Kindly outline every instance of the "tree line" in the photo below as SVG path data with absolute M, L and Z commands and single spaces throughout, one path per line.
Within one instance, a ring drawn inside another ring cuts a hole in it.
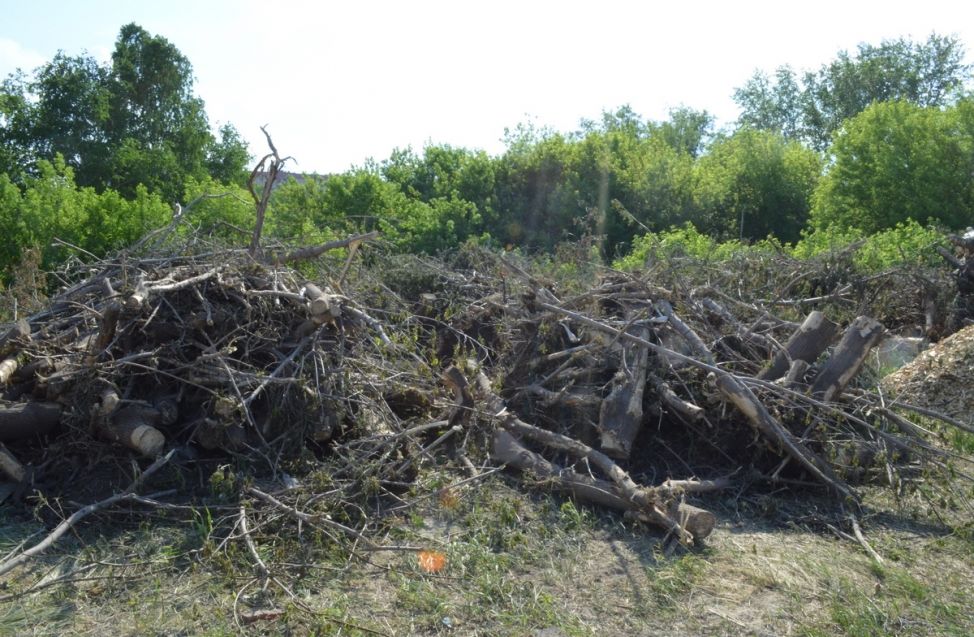
M 926 41 L 894 40 L 839 53 L 835 60 L 800 76 L 788 67 L 757 72 L 734 93 L 742 114 L 735 126 L 717 131 L 710 113 L 681 106 L 662 121 L 647 121 L 626 105 L 565 133 L 522 124 L 505 132 L 505 151 L 498 155 L 444 144 L 394 150 L 386 160 L 368 161 L 341 174 L 288 181 L 275 189 L 267 215 L 266 236 L 307 241 L 376 228 L 402 250 L 436 252 L 473 240 L 534 250 L 552 250 L 560 243 L 595 237 L 604 259 L 628 253 L 637 237 L 688 225 L 716 240 L 800 242 L 817 233 L 879 232 L 910 220 L 959 228 L 974 221 L 974 99 L 966 90 L 972 75 L 959 40 L 932 34 Z M 251 153 L 230 124 L 213 134 L 201 99 L 194 94 L 191 63 L 168 41 L 132 24 L 122 27 L 109 64 L 101 65 L 89 56 L 59 54 L 30 75 L 16 73 L 0 84 L 0 229 L 9 239 L 0 253 L 0 269 L 15 265 L 25 247 L 40 247 L 48 267 L 64 258 L 66 242 L 95 255 L 118 247 L 169 220 L 173 203 L 194 201 L 202 194 L 225 194 L 200 201 L 191 212 L 189 227 L 239 241 L 252 223 L 253 209 L 243 188 Z

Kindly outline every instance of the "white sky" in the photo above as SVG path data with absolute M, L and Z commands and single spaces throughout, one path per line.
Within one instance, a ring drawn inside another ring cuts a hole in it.
M 47 0 L 0 0 L 0 78 L 19 66 L 30 70 L 62 50 L 71 55 L 86 50 L 100 60 L 108 59 L 120 26 L 131 21 L 172 41 L 191 61 L 212 123 L 232 122 L 248 140 L 255 155 L 266 149 L 258 126 L 266 123 L 279 150 L 298 159 L 297 171 L 339 172 L 370 157 L 382 160 L 396 147 L 422 148 L 429 141 L 501 152 L 503 129 L 528 120 L 564 131 L 573 130 L 581 118 L 598 118 L 601 112 L 627 103 L 646 118 L 665 119 L 670 108 L 683 105 L 712 112 L 721 124 L 731 124 L 738 114 L 730 96 L 758 67 L 769 71 L 783 64 L 811 70 L 861 43 L 905 36 L 920 40 L 932 32 L 960 37 L 967 49 L 974 49 L 974 5 L 959 0 L 889 1 L 822 0 L 812 3 L 769 1 L 624 2 L 605 0 L 546 2 L 495 0 L 488 2 L 359 1 L 327 2 L 92 0 L 83 3 Z

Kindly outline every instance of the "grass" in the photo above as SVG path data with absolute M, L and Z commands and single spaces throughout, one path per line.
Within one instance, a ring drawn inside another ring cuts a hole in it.
M 444 554 L 446 567 L 432 574 L 422 568 L 414 551 L 361 552 L 353 559 L 327 539 L 285 520 L 267 520 L 253 531 L 260 553 L 294 596 L 271 584 L 264 591 L 255 579 L 252 560 L 240 541 L 223 542 L 232 525 L 219 511 L 199 512 L 187 522 L 154 514 L 148 519 L 103 516 L 32 563 L 30 573 L 7 581 L 0 592 L 0 635 L 287 635 L 531 635 L 542 629 L 571 637 L 611 634 L 644 635 L 724 634 L 825 635 L 964 635 L 974 633 L 974 618 L 968 601 L 974 597 L 974 545 L 970 526 L 944 524 L 928 515 L 924 502 L 904 497 L 897 505 L 878 496 L 867 505 L 880 512 L 863 522 L 869 540 L 886 561 L 880 567 L 857 544 L 838 539 L 820 527 L 795 521 L 816 506 L 813 499 L 776 494 L 782 505 L 769 510 L 760 499 L 703 503 L 717 512 L 722 523 L 706 547 L 666 554 L 658 532 L 544 493 L 528 494 L 499 475 L 456 492 L 445 490 L 396 519 L 383 542 L 427 548 Z M 0 518 L 0 549 L 9 550 L 26 534 L 42 528 L 35 520 Z M 257 609 L 280 609 L 282 615 L 248 624 L 238 619 Z
M 816 619 L 803 628 L 802 634 L 814 637 L 829 635 L 870 636 L 901 635 L 970 635 L 972 617 L 969 610 L 970 585 L 955 576 L 945 573 L 933 580 L 922 580 L 910 570 L 902 567 L 881 567 L 874 564 L 871 578 L 856 579 L 831 570 L 824 571 L 830 590 L 825 606 L 826 614 Z

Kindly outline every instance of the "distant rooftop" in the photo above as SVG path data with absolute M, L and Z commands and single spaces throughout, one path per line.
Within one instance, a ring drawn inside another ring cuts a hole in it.
M 329 175 L 323 175 L 315 173 L 305 173 L 281 171 L 278 175 L 274 185 L 275 188 L 287 182 L 293 178 L 297 183 L 302 184 L 310 180 L 320 181 L 324 181 L 328 179 Z M 266 183 L 268 176 L 268 171 L 261 171 L 255 176 L 254 181 L 255 187 L 262 187 Z

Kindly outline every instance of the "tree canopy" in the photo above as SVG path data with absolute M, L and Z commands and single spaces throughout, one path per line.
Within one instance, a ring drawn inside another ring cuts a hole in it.
M 902 39 L 842 52 L 815 72 L 798 73 L 784 65 L 770 76 L 758 72 L 734 94 L 743 111 L 736 127 L 716 130 L 712 114 L 681 105 L 659 121 L 644 118 L 626 104 L 563 133 L 523 124 L 505 132 L 506 149 L 500 155 L 444 144 L 394 150 L 389 157 L 327 177 L 304 175 L 274 187 L 264 234 L 291 241 L 314 242 L 378 228 L 388 243 L 402 250 L 436 252 L 473 240 L 529 250 L 555 250 L 562 244 L 595 248 L 608 260 L 648 243 L 640 236 L 678 236 L 705 251 L 710 240 L 729 240 L 781 247 L 782 242 L 821 246 L 835 238 L 857 236 L 933 222 L 959 229 L 974 220 L 974 99 L 962 95 L 971 70 L 956 39 L 934 35 L 919 44 Z M 0 228 L 9 242 L 0 255 L 0 268 L 15 265 L 23 248 L 36 247 L 50 266 L 64 254 L 49 244 L 56 236 L 98 256 L 167 221 L 169 205 L 203 197 L 183 220 L 185 228 L 236 242 L 253 227 L 253 205 L 242 187 L 249 154 L 241 136 L 229 123 L 212 132 L 202 100 L 195 94 L 191 63 L 171 42 L 132 24 L 122 27 L 108 65 L 86 55 L 59 54 L 31 74 L 16 73 L 0 83 Z
M 846 123 L 831 148 L 834 161 L 816 193 L 812 219 L 816 227 L 835 226 L 873 232 L 892 227 L 909 219 L 921 222 L 935 221 L 957 229 L 974 221 L 974 183 L 970 177 L 974 172 L 974 101 L 963 100 L 951 108 L 922 107 L 905 101 L 875 103 Z
M 855 116 L 874 102 L 905 101 L 921 106 L 947 106 L 960 97 L 960 91 L 971 76 L 971 65 L 964 64 L 964 47 L 957 38 L 932 34 L 924 42 L 916 42 L 905 38 L 883 41 L 880 45 L 861 44 L 854 54 L 844 51 L 814 72 L 806 72 L 800 77 L 788 66 L 779 67 L 772 78 L 761 70 L 734 92 L 734 99 L 741 108 L 740 124 L 775 131 L 793 139 L 799 139 L 819 150 L 825 150 L 844 121 Z
M 192 65 L 171 42 L 132 23 L 122 27 L 109 65 L 101 65 L 89 55 L 69 56 L 61 52 L 31 75 L 11 75 L 0 87 L 0 171 L 18 181 L 38 173 L 40 160 L 53 162 L 58 154 L 73 169 L 78 185 L 103 190 L 110 188 L 132 198 L 140 185 L 172 202 L 182 199 L 186 180 L 211 175 L 225 181 L 241 181 L 249 155 L 241 137 L 231 125 L 224 125 L 216 136 L 211 131 L 202 100 L 193 93 Z

